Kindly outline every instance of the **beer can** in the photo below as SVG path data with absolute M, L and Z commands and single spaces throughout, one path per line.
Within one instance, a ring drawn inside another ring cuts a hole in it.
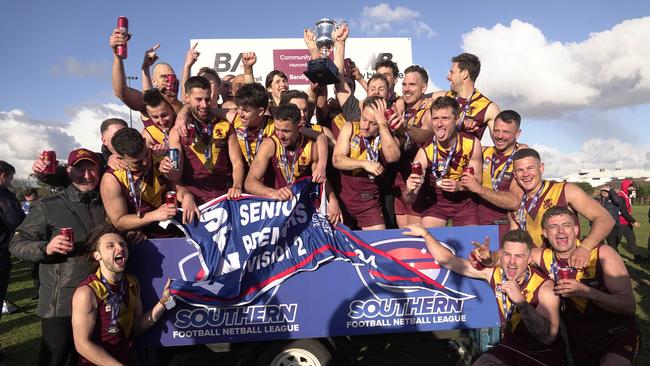
M 194 125 L 191 124 L 187 126 L 187 132 L 185 140 L 186 141 L 186 145 L 192 145 L 194 142 L 196 134 L 196 130 Z
M 72 228 L 70 227 L 64 227 L 60 229 L 60 233 L 59 234 L 65 237 L 66 237 L 67 240 L 73 243 L 74 243 L 74 232 Z
M 467 173 L 471 175 L 474 175 L 474 168 L 470 166 L 468 166 L 463 169 L 463 173 Z
M 573 267 L 561 267 L 560 269 L 559 267 L 557 271 L 558 275 L 558 280 L 563 279 L 575 279 L 577 274 L 577 269 Z
M 55 174 L 56 172 L 57 164 L 56 157 L 56 153 L 57 152 L 49 150 L 51 151 L 43 151 L 42 155 L 43 155 L 44 160 L 47 161 L 47 166 L 45 170 L 45 174 Z
M 167 74 L 166 76 L 167 82 L 167 86 L 168 90 L 175 93 L 177 92 L 176 87 L 176 86 L 178 82 L 177 78 L 175 74 Z
M 179 149 L 177 148 L 170 148 L 167 153 L 167 155 L 170 159 L 174 170 L 178 170 L 179 168 Z
M 124 32 L 127 36 L 128 35 L 128 31 L 129 23 L 127 18 L 123 16 L 119 16 L 117 20 L 117 28 Z M 128 55 L 127 45 L 125 44 L 126 45 L 117 46 L 117 53 L 118 57 L 122 59 L 126 59 Z
M 395 114 L 395 112 L 393 108 L 389 108 L 384 111 L 384 116 L 387 121 Z
M 176 206 L 177 202 L 177 195 L 175 191 L 170 191 L 166 193 L 165 197 L 165 201 L 166 205 L 171 205 Z
M 413 161 L 415 162 L 411 162 L 410 167 L 411 165 L 411 173 L 414 174 L 419 175 L 419 176 L 423 175 L 423 171 L 421 163 L 418 161 Z

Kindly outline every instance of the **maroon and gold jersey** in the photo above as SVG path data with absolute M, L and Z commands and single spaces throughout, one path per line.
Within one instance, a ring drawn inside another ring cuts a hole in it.
M 503 336 L 500 344 L 508 346 L 526 354 L 541 351 L 551 350 L 560 354 L 563 352 L 562 348 L 561 337 L 556 337 L 555 341 L 550 345 L 546 345 L 534 337 L 528 330 L 520 312 L 501 291 L 501 286 L 503 282 L 501 267 L 496 267 L 493 272 L 489 284 L 495 294 L 499 311 Z M 539 305 L 539 290 L 549 278 L 537 269 L 529 266 L 528 273 L 524 282 L 519 285 L 523 295 L 526 300 L 534 309 Z M 503 311 L 507 311 L 511 314 L 507 314 Z
M 343 127 L 347 121 L 341 113 L 338 113 L 331 121 L 330 128 L 335 138 L 338 138 L 340 131 Z
M 169 146 L 168 141 L 168 132 L 165 131 L 155 124 L 150 124 L 144 129 L 151 137 L 155 143 L 156 144 L 164 145 L 168 147 Z
M 311 176 L 312 173 L 311 168 L 313 161 L 313 154 L 314 142 L 299 134 L 297 147 L 292 151 L 287 151 L 286 162 L 283 157 L 285 150 L 280 141 L 275 135 L 269 139 L 275 144 L 275 151 L 266 172 L 264 179 L 266 186 L 278 189 L 289 185 L 286 175 L 291 166 L 293 166 L 292 173 L 293 177 L 289 179 L 293 182 L 300 178 Z
M 262 142 L 264 138 L 268 138 L 274 136 L 275 128 L 273 117 L 266 115 L 262 116 L 262 120 L 259 127 L 254 129 L 248 130 L 243 124 L 239 115 L 238 114 L 233 122 L 233 126 L 237 136 L 239 145 L 247 165 L 249 168 L 256 154 L 258 146 Z
M 608 338 L 617 336 L 628 331 L 633 334 L 639 330 L 634 314 L 619 314 L 608 311 L 592 301 L 585 298 L 575 296 L 562 298 L 563 305 L 561 309 L 561 315 L 568 332 L 570 343 L 572 348 L 586 349 L 607 348 Z M 591 251 L 586 269 L 578 270 L 576 280 L 587 286 L 606 293 L 610 293 L 605 284 L 602 264 L 599 258 L 599 251 L 603 244 L 599 244 Z M 555 259 L 557 267 L 568 267 L 568 262 L 560 258 L 555 258 L 553 249 L 547 248 L 543 250 L 540 266 L 543 273 L 550 278 L 554 278 L 552 266 Z M 634 336 L 628 347 L 633 348 L 639 346 L 634 344 Z
M 123 281 L 127 281 L 125 285 L 125 293 L 118 316 L 117 323 L 118 331 L 110 335 L 108 331 L 111 321 L 110 306 L 108 302 L 108 290 L 100 278 L 101 274 L 99 268 L 97 272 L 90 275 L 80 283 L 79 287 L 85 286 L 89 286 L 92 290 L 96 300 L 97 304 L 95 327 L 91 336 L 91 340 L 102 347 L 112 356 L 123 364 L 131 364 L 134 362 L 132 349 L 133 345 L 133 332 L 135 321 L 136 306 L 140 295 L 140 291 L 138 283 L 134 276 L 128 274 L 124 274 Z M 91 362 L 80 356 L 79 364 L 84 365 L 92 365 Z M 112 292 L 116 293 L 120 290 L 118 285 L 109 284 Z
M 544 187 L 536 205 L 530 211 L 526 213 L 526 230 L 531 236 L 535 245 L 542 248 L 547 246 L 544 238 L 542 234 L 542 217 L 547 210 L 554 206 L 567 207 L 568 204 L 565 195 L 565 183 L 561 183 L 550 181 L 543 181 Z M 510 216 L 521 229 L 522 225 L 517 211 L 510 211 Z M 526 208 L 531 204 L 532 198 L 527 197 L 525 204 Z
M 127 209 L 129 214 L 136 214 L 138 210 L 137 203 L 140 202 L 140 212 L 145 213 L 155 210 L 164 202 L 164 195 L 169 189 L 169 182 L 165 176 L 159 172 L 156 166 L 152 166 L 148 172 L 138 177 L 134 177 L 134 184 L 137 197 L 134 198 L 130 188 L 127 170 L 123 169 L 116 170 L 108 169 L 107 173 L 112 174 L 118 181 L 122 190 L 123 195 L 127 203 Z
M 487 126 L 486 115 L 487 110 L 492 101 L 486 97 L 476 89 L 475 89 L 469 101 L 470 104 L 464 119 L 473 119 L 478 125 L 480 129 L 472 134 L 480 140 L 482 137 Z M 469 100 L 459 97 L 454 91 L 448 91 L 445 95 L 453 98 L 460 104 L 461 116 L 463 109 L 464 111 Z
M 379 190 L 377 178 L 371 178 L 368 172 L 364 169 L 359 168 L 351 171 L 341 171 L 341 197 L 345 204 L 349 206 L 360 199 L 367 200 L 374 200 L 379 197 Z M 355 160 L 368 160 L 368 147 L 378 152 L 379 162 L 385 165 L 381 148 L 381 141 L 378 141 L 377 146 L 374 146 L 375 137 L 367 139 L 372 146 L 366 146 L 366 140 L 360 134 L 360 122 L 351 122 L 352 129 L 350 140 L 350 149 L 348 157 Z
M 209 136 L 206 125 L 198 124 L 206 129 L 202 138 L 198 133 L 195 141 L 188 146 L 184 146 L 183 152 L 184 158 L 182 182 L 194 196 L 197 206 L 225 193 L 232 184 L 232 166 L 228 149 L 228 139 L 234 131 L 227 120 L 214 120 L 212 127 L 212 134 Z
M 456 146 L 454 154 L 450 161 L 447 173 L 444 177 L 451 179 L 460 180 L 463 173 L 463 169 L 469 165 L 474 147 L 475 141 L 474 136 L 464 132 L 457 133 L 456 142 Z M 438 154 L 437 158 L 438 162 L 438 168 L 442 169 L 448 157 L 451 148 L 444 149 L 438 142 Z M 425 152 L 429 167 L 433 167 L 434 151 L 434 140 L 432 139 L 429 143 L 422 148 Z M 429 178 L 434 178 L 431 173 Z
M 500 153 L 496 151 L 495 146 L 483 147 L 483 170 L 482 185 L 486 188 L 493 190 L 493 182 L 498 182 L 497 191 L 501 192 L 505 192 L 509 191 L 511 183 L 514 177 L 513 172 L 513 165 L 511 161 L 506 165 L 509 159 L 516 149 L 516 148 L 504 153 Z M 507 214 L 508 210 L 498 207 L 485 200 L 480 199 L 479 208 L 479 217 L 481 225 L 487 225 L 491 224 L 495 221 L 500 220 L 507 224 Z

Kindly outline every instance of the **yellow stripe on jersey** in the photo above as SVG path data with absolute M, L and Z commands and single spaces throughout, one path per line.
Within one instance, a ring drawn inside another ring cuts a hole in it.
M 163 130 L 156 125 L 154 124 L 146 127 L 145 129 L 149 134 L 152 138 L 156 144 L 159 144 L 168 146 L 168 143 L 165 142 L 165 134 Z
M 596 268 L 598 261 L 598 246 L 591 251 L 588 264 L 584 269 L 577 271 L 576 280 L 580 282 L 589 282 L 596 279 Z M 550 248 L 545 248 L 542 254 L 545 270 L 549 273 L 549 277 L 553 280 L 553 274 L 551 271 L 551 267 L 553 260 L 553 250 Z M 588 303 L 587 298 L 573 296 L 565 299 L 567 301 L 572 301 L 577 309 L 581 312 L 584 313 Z M 580 246 L 580 242 L 578 242 L 576 246 Z
M 250 165 L 253 159 L 256 154 L 258 141 L 257 140 L 258 135 L 256 134 L 254 140 L 249 142 L 250 149 L 253 156 L 249 156 L 246 146 L 246 142 L 244 138 L 246 135 L 246 128 L 242 122 L 240 117 L 238 114 L 233 121 L 233 126 L 236 132 L 238 140 L 239 145 L 245 160 Z M 268 137 L 274 136 L 275 129 L 274 120 L 269 116 L 262 116 L 263 119 L 261 125 L 263 129 L 263 138 L 259 142 Z
M 301 173 L 311 166 L 313 159 L 312 151 L 313 145 L 313 140 L 308 140 L 300 154 L 300 156 L 296 158 L 293 171 L 294 176 L 292 180 L 287 179 L 285 172 L 286 168 L 283 162 L 282 154 L 284 149 L 283 148 L 280 141 L 276 136 L 271 136 L 275 144 L 275 156 L 278 162 L 278 167 L 282 175 L 287 182 L 292 182 L 301 177 Z M 301 135 L 299 138 L 300 139 L 306 138 Z M 303 141 L 299 141 L 301 145 Z
M 156 208 L 162 205 L 164 192 L 166 192 L 168 188 L 167 183 L 167 179 L 158 170 L 157 166 L 152 166 L 151 170 L 153 173 L 153 180 L 151 177 L 147 177 L 144 182 L 136 181 L 136 189 L 142 186 L 142 193 L 141 200 Z M 129 182 L 126 169 L 121 169 L 113 172 L 113 175 L 117 178 L 119 183 L 125 188 L 126 192 L 130 192 Z M 162 184 L 161 185 L 161 181 L 166 183 Z M 151 161 L 150 164 L 154 164 Z
M 133 329 L 136 304 L 139 294 L 138 286 L 134 276 L 128 274 L 124 274 L 124 278 L 127 282 L 127 293 L 125 294 L 129 300 L 127 306 L 125 307 L 125 302 L 123 301 L 118 317 L 118 323 L 121 325 L 122 329 L 125 333 L 126 338 L 129 337 Z M 101 301 L 102 303 L 98 304 L 98 306 L 102 306 L 109 303 L 107 301 L 108 295 L 108 290 L 100 280 L 95 280 L 87 284 Z M 101 271 L 99 268 L 95 274 L 98 279 L 101 278 Z
M 228 152 L 228 134 L 230 127 L 230 123 L 226 120 L 219 120 L 213 127 L 211 147 L 212 153 L 211 160 L 208 162 L 205 155 L 206 149 L 206 144 L 200 137 L 195 139 L 194 143 L 190 147 L 191 151 L 196 155 L 207 170 L 211 173 L 219 157 L 219 155 L 224 148 Z
M 479 90 L 475 89 L 470 99 L 471 103 L 469 110 L 465 117 L 473 118 L 477 116 L 480 112 L 487 108 L 491 102 L 488 98 L 481 94 Z M 452 91 L 449 91 L 444 95 L 454 98 L 456 97 L 456 93 Z
M 450 163 L 446 178 L 458 180 L 462 177 L 464 167 L 468 165 L 471 159 L 475 141 L 474 137 L 465 133 L 458 133 L 457 136 L 455 156 Z M 438 142 L 438 166 L 440 167 L 444 166 L 446 159 L 448 155 L 449 149 L 444 149 Z M 424 149 L 429 162 L 433 163 L 434 147 L 433 142 L 427 145 Z M 460 160 L 456 157 L 460 155 Z
M 547 279 L 541 276 L 529 267 L 528 270 L 530 274 L 530 277 L 525 287 L 521 290 L 526 302 L 531 303 L 537 290 Z M 514 333 L 522 318 L 520 313 L 515 307 L 513 311 L 509 322 L 511 332 Z M 502 284 L 502 272 L 500 267 L 496 267 L 492 275 L 494 283 L 498 285 Z M 503 297 L 500 291 L 495 291 L 495 295 L 500 313 L 502 313 L 504 320 L 507 314 L 503 314 Z M 509 309 L 511 305 L 510 300 L 506 295 L 506 305 L 505 309 Z

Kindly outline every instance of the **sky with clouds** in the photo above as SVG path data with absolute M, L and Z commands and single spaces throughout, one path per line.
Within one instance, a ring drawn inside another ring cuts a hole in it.
M 650 168 L 650 102 L 650 1 L 550 1 L 540 2 L 504 1 L 423 2 L 419 1 L 373 2 L 330 1 L 311 7 L 307 1 L 251 2 L 252 6 L 243 6 L 241 2 L 194 1 L 190 3 L 163 1 L 151 3 L 118 0 L 107 2 L 97 0 L 54 2 L 24 0 L 1 2 L 0 7 L 0 28 L 5 36 L 0 71 L 4 86 L 0 91 L 0 158 L 16 165 L 19 175 L 26 175 L 37 152 L 53 147 L 62 156 L 75 147 L 99 148 L 99 122 L 108 117 L 129 118 L 128 110 L 113 96 L 110 81 L 111 54 L 108 38 L 119 15 L 128 16 L 133 37 L 129 45 L 130 56 L 125 63 L 127 74 L 137 76 L 143 51 L 160 42 L 159 56 L 179 72 L 191 38 L 282 38 L 301 37 L 303 29 L 323 17 L 347 20 L 351 26 L 351 37 L 411 37 L 414 62 L 427 68 L 433 85 L 443 88 L 449 86 L 445 78 L 452 56 L 465 51 L 478 55 L 483 63 L 476 86 L 503 109 L 516 109 L 523 117 L 521 141 L 539 149 L 546 163 L 548 175 L 558 177 L 582 168 Z

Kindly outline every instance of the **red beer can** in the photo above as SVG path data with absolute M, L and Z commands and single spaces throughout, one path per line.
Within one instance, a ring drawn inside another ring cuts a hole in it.
M 176 86 L 178 82 L 177 78 L 175 74 L 168 74 L 166 75 L 167 83 L 167 89 L 172 92 L 175 93 L 177 92 L 177 88 Z
M 474 175 L 474 168 L 470 166 L 468 166 L 463 169 L 463 173 L 467 173 L 471 175 Z
M 485 267 L 478 258 L 474 252 L 473 252 L 469 254 L 471 258 L 476 261 L 474 268 L 478 270 L 483 270 Z
M 573 267 L 560 267 L 562 268 L 558 268 L 558 280 L 565 279 L 575 279 L 577 274 L 577 269 Z
M 64 227 L 60 229 L 60 235 L 66 237 L 67 240 L 73 243 L 74 243 L 74 232 L 72 228 L 70 227 Z
M 419 176 L 423 175 L 423 171 L 421 163 L 418 161 L 413 161 L 415 162 L 411 162 L 410 167 L 411 165 L 411 173 L 414 174 L 419 175 Z
M 55 174 L 56 172 L 57 165 L 56 156 L 56 152 L 54 151 L 43 151 L 42 155 L 43 155 L 44 160 L 47 161 L 47 166 L 44 172 L 46 174 Z
M 166 193 L 165 198 L 165 202 L 167 205 L 171 205 L 176 206 L 177 202 L 177 195 L 175 191 L 170 191 Z
M 128 37 L 128 31 L 129 23 L 127 18 L 123 16 L 119 16 L 117 20 L 117 28 L 124 32 Z M 125 44 L 126 45 L 117 46 L 117 53 L 118 57 L 122 59 L 126 59 L 128 55 L 127 45 Z

